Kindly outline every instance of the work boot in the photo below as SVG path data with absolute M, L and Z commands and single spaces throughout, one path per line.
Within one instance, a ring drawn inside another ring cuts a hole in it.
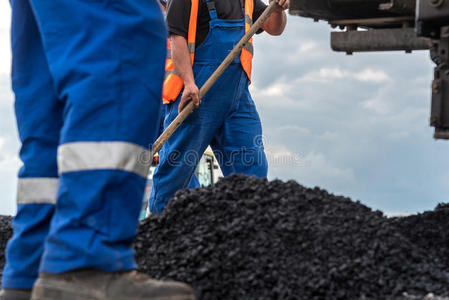
M 94 270 L 83 270 L 78 271 L 56 274 L 41 273 L 33 288 L 32 296 L 31 300 L 144 300 L 148 299 L 155 300 L 196 300 L 192 288 L 183 283 L 175 282 L 165 282 L 150 279 L 147 275 L 135 271 L 123 272 L 106 272 Z
M 27 290 L 9 289 L 2 289 L 0 293 L 0 300 L 30 300 L 31 298 L 31 290 Z

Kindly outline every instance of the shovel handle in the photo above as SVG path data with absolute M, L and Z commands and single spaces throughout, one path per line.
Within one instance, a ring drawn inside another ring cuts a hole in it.
M 267 20 L 278 4 L 274 1 L 272 1 L 257 20 L 245 34 L 238 43 L 209 78 L 204 84 L 199 91 L 199 99 L 201 100 L 227 68 L 238 54 L 239 54 L 244 46 L 261 27 L 266 20 Z M 157 139 L 153 145 L 151 157 L 160 150 L 165 143 L 183 122 L 195 109 L 194 103 L 191 100 Z

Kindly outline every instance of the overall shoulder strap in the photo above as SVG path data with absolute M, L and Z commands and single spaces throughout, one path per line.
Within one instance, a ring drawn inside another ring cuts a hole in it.
M 245 19 L 245 23 L 249 25 L 249 27 L 247 26 L 245 26 L 245 32 L 247 32 L 252 25 L 253 21 L 252 22 L 254 7 L 254 0 L 242 0 L 246 2 L 244 3 Z
M 247 75 L 250 82 L 251 82 L 252 61 L 254 49 L 253 48 L 253 42 L 252 37 L 245 45 L 242 50 L 241 57 L 241 63 L 244 70 Z M 244 11 L 245 15 L 245 33 L 249 31 L 253 23 L 252 17 L 253 17 L 254 4 L 254 0 L 245 0 L 245 7 Z
M 214 0 L 205 0 L 209 11 L 210 17 L 212 19 L 216 19 L 218 18 L 216 10 L 216 5 Z

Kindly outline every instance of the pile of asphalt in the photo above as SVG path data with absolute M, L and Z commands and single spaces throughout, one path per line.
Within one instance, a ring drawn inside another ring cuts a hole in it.
M 449 205 L 440 205 L 433 211 L 402 218 L 387 218 L 381 213 L 344 197 L 333 195 L 319 188 L 310 189 L 293 182 L 271 181 L 238 175 L 234 175 L 220 181 L 214 187 L 181 191 L 172 199 L 162 215 L 153 216 L 141 223 L 135 241 L 136 257 L 141 270 L 155 278 L 179 280 L 192 284 L 200 300 L 231 299 L 267 299 L 331 300 L 335 299 L 392 300 L 449 300 L 449 280 L 449 243 L 447 238 L 449 223 Z M 6 241 L 11 235 L 11 217 L 0 217 L 0 268 L 3 269 Z
M 138 262 L 142 270 L 155 278 L 185 281 L 193 285 L 200 299 L 321 299 L 421 299 L 430 292 L 440 296 L 449 296 L 449 273 L 438 255 L 443 250 L 431 251 L 424 246 L 426 237 L 413 239 L 413 234 L 404 234 L 412 219 L 388 219 L 381 213 L 344 197 L 336 196 L 318 188 L 308 189 L 292 181 L 284 183 L 277 180 L 270 182 L 263 179 L 235 175 L 222 180 L 213 187 L 179 192 L 170 202 L 162 215 L 152 217 L 141 224 L 135 244 Z M 429 231 L 438 219 L 431 223 L 419 223 L 422 232 Z M 401 220 L 408 223 L 400 227 Z M 429 295 L 426 299 L 439 299 Z M 445 244 L 442 239 L 437 246 Z
M 12 229 L 11 222 L 12 218 L 9 216 L 4 216 L 0 215 L 0 284 L 1 282 L 1 276 L 3 271 L 3 267 L 5 263 L 5 258 L 4 251 L 6 247 L 6 245 L 9 239 L 12 235 Z
M 401 233 L 416 245 L 423 249 L 432 256 L 439 258 L 440 262 L 440 267 L 446 270 L 449 270 L 449 204 L 440 204 L 432 211 L 428 211 L 419 214 L 403 217 L 391 218 L 390 222 L 396 225 Z

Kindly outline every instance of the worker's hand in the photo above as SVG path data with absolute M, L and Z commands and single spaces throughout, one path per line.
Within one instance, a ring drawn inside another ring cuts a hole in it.
M 193 84 L 187 84 L 184 86 L 184 90 L 178 107 L 178 112 L 179 114 L 190 101 L 193 101 L 196 109 L 200 104 L 199 94 L 199 90 L 195 83 L 191 83 Z
M 274 1 L 278 3 L 278 7 L 276 7 L 275 11 L 281 12 L 289 8 L 289 0 L 273 0 L 269 0 L 270 4 L 273 1 Z

